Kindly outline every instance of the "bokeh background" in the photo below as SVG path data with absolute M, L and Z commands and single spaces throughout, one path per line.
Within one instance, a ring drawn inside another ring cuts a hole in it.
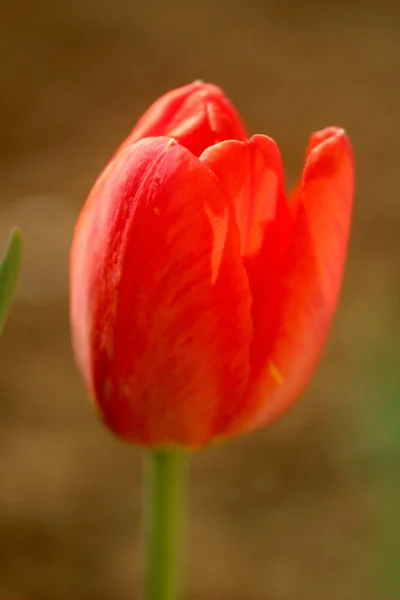
M 0 592 L 8 597 L 41 600 L 125 600 L 139 597 L 140 556 L 141 452 L 115 441 L 96 420 L 72 361 L 68 325 L 68 254 L 75 218 L 97 174 L 147 106 L 166 90 L 199 78 L 221 84 L 240 110 L 251 132 L 266 132 L 279 142 L 290 185 L 301 169 L 304 148 L 310 131 L 332 124 L 346 127 L 354 143 L 357 165 L 357 195 L 348 266 L 338 314 L 318 373 L 301 402 L 284 420 L 267 430 L 192 457 L 190 498 L 191 522 L 186 558 L 188 599 L 199 600 L 357 600 L 400 598 L 400 589 L 395 590 L 400 555 L 394 543 L 400 535 L 395 497 L 399 460 L 396 442 L 400 437 L 395 339 L 398 335 L 399 269 L 400 10 L 391 1 L 310 3 L 291 0 L 213 0 L 191 1 L 79 0 L 0 1 L 0 238 L 4 245 L 11 225 L 18 224 L 25 233 L 26 253 L 17 299 L 0 345 Z

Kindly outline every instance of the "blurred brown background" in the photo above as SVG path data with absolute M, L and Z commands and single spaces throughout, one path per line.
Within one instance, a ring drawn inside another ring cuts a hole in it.
M 199 78 L 220 84 L 236 104 L 252 132 L 265 132 L 275 138 L 281 147 L 289 184 L 301 169 L 303 149 L 310 131 L 334 124 L 346 127 L 354 143 L 357 163 L 357 203 L 347 273 L 338 315 L 319 371 L 302 402 L 287 418 L 269 430 L 193 456 L 191 476 L 191 525 L 187 561 L 187 586 L 190 597 L 199 600 L 384 600 L 370 583 L 370 557 L 378 508 L 379 448 L 359 443 L 358 413 L 365 407 L 368 379 L 377 349 L 383 348 L 398 326 L 399 259 L 400 13 L 395 3 L 327 2 L 313 5 L 294 1 L 245 0 L 162 1 L 108 0 L 0 1 L 0 238 L 4 245 L 10 226 L 17 223 L 26 235 L 26 258 L 17 300 L 0 345 L 0 593 L 41 600 L 125 600 L 138 597 L 141 564 L 140 552 L 141 452 L 118 443 L 100 426 L 89 404 L 71 357 L 68 326 L 68 254 L 74 220 L 96 176 L 145 108 L 166 90 Z

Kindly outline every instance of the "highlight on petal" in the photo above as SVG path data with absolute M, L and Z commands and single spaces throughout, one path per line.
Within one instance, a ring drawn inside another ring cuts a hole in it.
M 113 431 L 127 440 L 144 445 L 182 444 L 192 446 L 202 445 L 229 426 L 240 405 L 250 375 L 249 352 L 253 333 L 250 312 L 251 299 L 246 274 L 240 256 L 239 234 L 232 210 L 213 173 L 189 152 L 168 138 L 148 138 L 130 146 L 113 160 L 94 188 L 76 229 L 71 256 L 71 319 L 76 356 L 105 421 Z
M 226 141 L 208 148 L 199 158 L 216 174 L 225 192 L 233 204 L 241 240 L 241 252 L 248 275 L 253 300 L 252 311 L 254 326 L 257 327 L 260 307 L 269 291 L 271 284 L 275 279 L 291 236 L 292 222 L 290 211 L 285 198 L 283 170 L 279 151 L 275 142 L 269 137 L 262 135 L 256 135 L 246 142 Z
M 190 84 L 169 92 L 160 98 L 147 110 L 123 144 L 119 151 L 129 145 L 145 137 L 158 136 L 166 136 L 174 138 L 183 146 L 190 150 L 194 155 L 199 156 L 204 149 L 211 145 L 223 140 L 232 139 L 245 140 L 247 135 L 244 127 L 234 107 L 219 87 L 200 81 L 196 81 Z
M 273 294 L 265 295 L 265 303 L 260 312 L 261 318 L 254 338 L 251 352 L 252 370 L 252 381 L 236 424 L 236 432 L 254 429 L 272 422 L 288 408 L 297 397 L 310 377 L 318 359 L 333 316 L 341 284 L 351 219 L 353 192 L 353 163 L 351 146 L 346 133 L 337 127 L 314 134 L 303 174 L 298 210 L 291 243 L 276 281 L 272 288 Z

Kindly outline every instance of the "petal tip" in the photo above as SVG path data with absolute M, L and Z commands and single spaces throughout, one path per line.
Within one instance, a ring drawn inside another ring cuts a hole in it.
M 326 144 L 343 144 L 350 146 L 350 140 L 346 130 L 344 128 L 336 126 L 329 126 L 329 127 L 319 130 L 311 134 L 307 151 L 307 155 L 313 151 L 318 149 Z
M 314 164 L 328 161 L 333 164 L 347 163 L 352 171 L 353 167 L 353 151 L 350 139 L 345 129 L 340 127 L 331 126 L 313 133 L 310 137 L 309 143 L 306 151 L 305 166 L 310 168 Z

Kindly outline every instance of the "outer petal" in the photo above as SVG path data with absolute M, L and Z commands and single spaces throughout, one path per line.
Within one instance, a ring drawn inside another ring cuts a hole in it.
M 236 432 L 249 430 L 268 424 L 286 410 L 299 394 L 311 375 L 320 353 L 335 310 L 342 277 L 350 226 L 353 194 L 353 163 L 350 143 L 344 131 L 336 128 L 330 128 L 325 136 L 326 130 L 314 136 L 315 143 L 308 155 L 303 175 L 302 186 L 293 239 L 284 261 L 281 273 L 273 289 L 273 295 L 266 296 L 261 318 L 252 347 L 252 379 L 242 413 L 237 417 Z
M 243 125 L 233 106 L 219 87 L 198 80 L 190 84 L 169 92 L 156 101 L 146 112 L 139 121 L 128 138 L 123 144 L 121 149 L 145 137 L 156 136 L 167 136 L 175 139 L 198 157 L 205 148 L 218 142 L 229 139 L 245 140 L 247 135 Z
M 269 137 L 262 135 L 256 135 L 246 142 L 226 141 L 209 148 L 201 155 L 200 160 L 209 166 L 215 173 L 220 181 L 225 192 L 232 199 L 241 239 L 241 251 L 248 275 L 253 300 L 252 313 L 255 328 L 257 328 L 260 308 L 265 301 L 266 294 L 271 294 L 271 286 L 275 281 L 291 236 L 293 221 L 285 197 L 283 171 L 279 151 L 275 142 Z
M 106 422 L 113 431 L 127 440 L 144 445 L 182 444 L 188 446 L 202 445 L 226 430 L 238 409 L 249 378 L 249 350 L 252 332 L 248 283 L 239 252 L 239 236 L 232 211 L 213 174 L 189 152 L 168 138 L 145 139 L 127 148 L 108 167 L 95 186 L 76 228 L 71 256 L 71 317 L 74 347 L 78 363 Z
M 328 127 L 326 128 L 312 133 L 309 139 L 305 152 L 305 163 L 307 163 L 309 156 L 314 149 L 315 148 L 327 139 L 335 135 L 338 130 L 338 127 Z M 303 182 L 301 177 L 289 194 L 289 202 L 293 216 L 296 217 L 299 206 L 302 193 Z

